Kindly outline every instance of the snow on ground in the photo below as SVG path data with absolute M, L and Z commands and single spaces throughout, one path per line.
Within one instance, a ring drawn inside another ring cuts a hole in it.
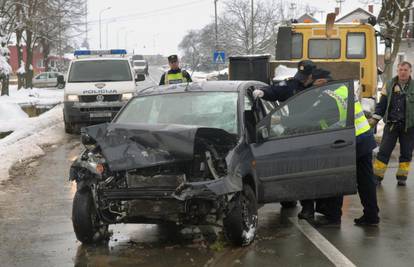
M 17 85 L 10 85 L 9 96 L 0 96 L 0 106 L 4 103 L 16 103 L 22 106 L 27 105 L 47 106 L 52 105 L 63 102 L 63 97 L 64 89 L 58 89 L 54 87 L 50 88 L 43 88 L 23 89 L 17 90 Z
M 0 96 L 0 132 L 5 132 L 12 131 L 12 133 L 0 140 L 0 157 L 2 161 L 0 165 L 0 181 L 4 180 L 9 178 L 9 169 L 16 163 L 45 154 L 41 146 L 55 144 L 62 140 L 65 135 L 63 133 L 63 114 L 62 107 L 63 97 L 63 90 L 57 89 L 25 89 L 17 90 L 16 86 L 10 87 L 10 96 Z M 22 110 L 20 106 L 28 106 L 30 105 L 40 107 L 57 105 L 53 108 L 37 117 L 30 117 Z

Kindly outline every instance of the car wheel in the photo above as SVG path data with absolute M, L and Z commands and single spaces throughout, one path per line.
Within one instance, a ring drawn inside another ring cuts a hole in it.
M 283 209 L 284 208 L 293 208 L 297 206 L 297 201 L 282 201 L 284 202 L 280 202 L 280 203 Z
M 233 198 L 230 204 L 230 209 L 223 220 L 223 228 L 225 235 L 229 241 L 238 246 L 246 246 L 250 244 L 254 239 L 256 234 L 258 221 L 257 202 L 255 194 L 250 186 L 244 185 L 243 191 L 239 192 Z
M 102 225 L 102 224 L 97 214 L 96 210 L 90 190 L 82 190 L 76 192 L 73 202 L 72 213 L 72 219 L 74 231 L 78 240 L 81 242 L 86 244 L 97 243 L 108 239 L 108 225 Z

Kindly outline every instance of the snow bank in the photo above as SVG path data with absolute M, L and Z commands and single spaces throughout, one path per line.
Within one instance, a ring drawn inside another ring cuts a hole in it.
M 3 132 L 8 131 L 2 129 L 5 123 L 8 123 L 9 119 L 14 120 L 25 119 L 29 117 L 20 107 L 18 104 L 9 102 L 5 102 L 0 104 L 0 132 Z
M 279 81 L 292 77 L 296 74 L 297 70 L 297 68 L 290 68 L 286 66 L 282 65 L 279 65 L 275 70 L 275 74 L 273 80 L 275 81 Z
M 47 89 L 36 88 L 30 89 L 23 89 L 17 90 L 17 85 L 12 85 L 9 89 L 9 96 L 0 96 L 0 107 L 5 103 L 15 103 L 21 106 L 27 105 L 48 106 L 54 105 L 63 102 L 63 96 L 64 90 L 55 88 Z
M 63 139 L 65 135 L 62 134 L 63 130 L 62 105 L 59 105 L 38 117 L 28 118 L 22 118 L 18 120 L 8 121 L 9 128 L 17 128 L 13 133 L 0 140 L 0 157 L 2 161 L 0 165 L 0 181 L 9 178 L 9 169 L 13 164 L 38 156 L 45 155 L 41 145 L 48 145 L 57 143 Z M 3 125 L 4 121 L 0 121 L 1 128 L 6 128 Z

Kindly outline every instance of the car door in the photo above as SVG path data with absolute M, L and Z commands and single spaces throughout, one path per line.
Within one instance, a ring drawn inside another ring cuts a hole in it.
M 54 72 L 49 72 L 47 84 L 47 86 L 52 87 L 56 87 L 57 85 L 57 76 L 58 74 Z
M 44 87 L 46 86 L 46 82 L 48 77 L 48 74 L 46 73 L 42 73 L 38 75 L 37 75 L 34 80 L 33 82 L 33 86 L 36 87 Z
M 263 194 L 263 202 L 274 202 L 305 199 L 314 199 L 356 193 L 356 162 L 354 116 L 354 100 L 353 81 L 333 82 L 321 87 L 313 88 L 304 91 L 280 105 L 256 125 L 257 136 L 256 143 L 249 144 L 256 161 L 256 170 Z M 347 102 L 338 102 L 332 97 L 338 88 L 344 87 L 348 90 Z M 346 112 L 339 115 L 338 103 L 342 105 Z

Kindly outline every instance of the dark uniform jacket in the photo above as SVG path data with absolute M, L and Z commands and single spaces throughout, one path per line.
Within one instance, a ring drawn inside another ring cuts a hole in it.
M 414 81 L 410 78 L 406 85 L 403 87 L 398 84 L 398 76 L 392 79 L 386 83 L 381 92 L 381 97 L 379 102 L 376 106 L 375 115 L 374 113 L 373 118 L 379 120 L 383 118 L 385 123 L 390 122 L 400 122 L 405 123 L 405 129 L 409 128 L 414 127 Z
M 293 78 L 289 78 L 289 79 L 284 80 L 275 85 L 268 86 L 260 89 L 264 92 L 264 94 L 262 98 L 263 99 L 267 101 L 276 101 L 283 102 L 285 101 L 299 92 L 305 89 L 306 89 L 300 81 Z

